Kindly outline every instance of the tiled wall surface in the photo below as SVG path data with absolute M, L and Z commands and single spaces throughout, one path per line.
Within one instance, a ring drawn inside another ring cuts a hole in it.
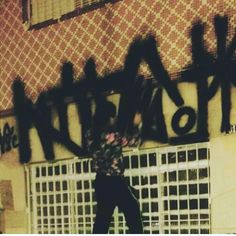
M 0 7 L 0 111 L 12 108 L 12 99 L 11 84 L 18 74 L 26 84 L 26 88 L 28 96 L 35 100 L 41 91 L 60 83 L 60 66 L 63 60 L 69 60 L 73 62 L 78 76 L 83 72 L 83 66 L 87 58 L 94 57 L 96 61 L 98 73 L 102 74 L 107 71 L 111 71 L 123 66 L 126 53 L 130 44 L 136 36 L 151 33 L 155 36 L 158 42 L 158 48 L 164 64 L 169 73 L 173 74 L 179 71 L 191 61 L 191 44 L 189 35 L 189 31 L 194 22 L 201 20 L 206 23 L 206 27 L 205 39 L 209 50 L 214 51 L 216 46 L 213 23 L 213 19 L 216 14 L 224 15 L 228 15 L 230 20 L 230 31 L 228 40 L 232 39 L 234 29 L 236 25 L 236 0 L 230 0 L 122 0 L 113 4 L 108 4 L 104 7 L 38 30 L 25 31 L 22 24 L 21 0 L 0 0 Z M 141 73 L 149 73 L 145 66 Z

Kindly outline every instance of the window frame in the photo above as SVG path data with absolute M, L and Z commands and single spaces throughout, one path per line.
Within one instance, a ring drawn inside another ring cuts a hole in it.
M 57 23 L 66 20 L 70 19 L 74 17 L 79 16 L 88 12 L 104 7 L 108 3 L 112 4 L 122 0 L 100 0 L 100 2 L 96 2 L 82 8 L 76 8 L 72 11 L 64 14 L 62 15 L 57 19 L 51 19 L 47 20 L 37 23 L 33 24 L 32 21 L 32 11 L 31 0 L 23 0 L 21 1 L 22 15 L 22 21 L 24 30 L 27 31 L 35 29 L 40 29 Z

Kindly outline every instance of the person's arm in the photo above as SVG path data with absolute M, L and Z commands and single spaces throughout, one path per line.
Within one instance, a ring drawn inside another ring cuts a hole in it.
M 92 157 L 92 149 L 93 141 L 93 137 L 91 129 L 89 129 L 85 132 L 85 136 L 84 138 L 85 142 L 84 143 L 83 148 L 85 151 L 85 155 L 81 156 L 78 157 L 81 159 L 87 159 Z
M 133 124 L 134 122 L 134 127 L 132 133 L 122 138 L 122 146 L 125 147 L 139 147 L 141 144 L 142 143 L 141 136 L 140 126 L 142 121 L 141 114 L 142 113 L 137 112 L 134 117 Z
M 85 134 L 85 147 L 90 154 L 92 152 L 92 148 L 94 140 L 93 134 L 91 129 L 88 129 Z
M 142 116 L 140 112 L 136 112 L 133 120 L 134 126 L 140 126 L 140 125 L 142 121 Z

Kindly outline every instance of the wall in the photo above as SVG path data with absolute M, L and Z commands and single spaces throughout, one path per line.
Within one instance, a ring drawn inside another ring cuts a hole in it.
M 1 200 L 2 206 L 4 210 L 1 214 L 1 229 L 3 233 L 27 233 L 27 229 L 26 198 L 26 186 L 25 181 L 24 166 L 19 163 L 18 153 L 17 148 L 15 148 L 1 155 L 0 166 L 0 188 Z M 2 125 L 7 122 L 11 126 L 15 126 L 15 121 L 14 117 L 10 117 L 6 119 L 0 119 L 1 127 L 2 131 Z
M 74 64 L 78 75 L 82 74 L 85 61 L 90 57 L 95 57 L 98 72 L 102 74 L 107 71 L 111 71 L 123 66 L 126 53 L 129 46 L 136 36 L 151 33 L 155 35 L 159 45 L 159 49 L 163 63 L 170 74 L 173 74 L 179 71 L 192 61 L 190 56 L 191 43 L 189 35 L 189 31 L 193 25 L 197 20 L 201 20 L 206 23 L 206 32 L 205 37 L 206 43 L 210 51 L 214 51 L 216 47 L 216 43 L 213 28 L 213 19 L 216 14 L 224 15 L 228 15 L 230 20 L 230 31 L 229 38 L 232 38 L 236 19 L 235 13 L 236 7 L 233 0 L 228 1 L 224 0 L 193 0 L 189 1 L 183 0 L 179 1 L 125 0 L 120 1 L 114 4 L 107 4 L 106 7 L 102 8 L 39 30 L 24 31 L 21 16 L 20 0 L 3 0 L 1 3 L 0 12 L 1 32 L 0 37 L 1 43 L 0 48 L 1 56 L 0 60 L 1 92 L 0 110 L 8 109 L 12 107 L 11 93 L 11 84 L 17 75 L 21 76 L 26 84 L 28 95 L 35 100 L 39 92 L 55 85 L 59 83 L 59 71 L 61 63 L 64 59 L 71 60 Z M 143 73 L 148 73 L 145 68 Z
M 75 67 L 77 76 L 82 75 L 85 62 L 91 56 L 95 58 L 98 73 L 103 74 L 108 71 L 112 71 L 123 66 L 126 53 L 130 44 L 137 35 L 145 35 L 151 32 L 158 41 L 158 48 L 164 65 L 172 77 L 191 62 L 191 44 L 189 32 L 194 22 L 199 19 L 206 23 L 206 29 L 205 38 L 208 49 L 213 53 L 216 49 L 216 42 L 213 27 L 213 17 L 217 14 L 228 15 L 230 20 L 228 42 L 232 39 L 233 33 L 236 23 L 236 6 L 234 0 L 183 0 L 179 1 L 123 0 L 114 4 L 109 4 L 102 8 L 40 30 L 24 31 L 21 18 L 20 0 L 2 0 L 0 6 L 0 41 L 0 110 L 4 112 L 13 107 L 11 85 L 18 74 L 26 84 L 27 96 L 35 100 L 40 92 L 48 89 L 60 83 L 60 67 L 63 60 L 71 60 Z M 212 233 L 236 233 L 236 220 L 234 203 L 235 195 L 235 184 L 236 174 L 234 170 L 236 165 L 235 156 L 235 134 L 227 135 L 220 135 L 220 90 L 209 103 L 209 125 L 211 152 Z M 24 169 L 18 162 L 18 153 L 16 147 L 0 156 L 0 181 L 10 181 L 10 191 L 13 197 L 13 205 L 4 212 L 5 226 L 6 232 L 17 233 L 27 232 Z M 75 111 L 75 107 L 71 105 L 69 109 L 71 135 L 76 142 L 80 144 L 79 125 L 78 118 Z M 196 108 L 196 91 L 193 85 L 179 85 L 181 93 L 184 97 L 187 104 Z M 33 150 L 32 161 L 44 161 L 42 151 L 35 129 L 31 129 L 32 152 Z M 170 121 L 176 108 L 164 93 L 164 112 L 169 134 L 174 135 L 170 127 Z M 56 145 L 56 155 L 58 159 L 72 157 L 70 152 Z M 232 102 L 231 124 L 236 124 L 236 103 Z M 0 119 L 1 130 L 6 121 L 15 126 L 14 117 L 9 117 Z M 146 66 L 142 64 L 140 72 L 146 75 L 150 73 Z M 146 143 L 143 147 L 150 147 L 158 143 Z M 235 89 L 232 89 L 233 101 L 236 94 Z M 57 125 L 57 117 L 53 120 Z
M 236 224 L 235 209 L 236 211 L 234 202 L 236 197 L 235 170 L 236 166 L 235 155 L 236 151 L 235 147 L 235 143 L 236 135 L 221 137 L 216 137 L 212 139 L 210 143 L 211 147 L 211 196 L 212 198 L 211 202 L 212 226 L 212 233 L 235 233 L 236 231 L 235 226 Z

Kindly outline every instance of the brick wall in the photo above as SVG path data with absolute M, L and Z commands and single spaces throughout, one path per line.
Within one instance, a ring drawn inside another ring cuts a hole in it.
M 230 39 L 233 34 L 232 30 L 236 25 L 236 7 L 235 0 L 154 0 L 123 0 L 113 4 L 108 4 L 104 7 L 73 18 L 69 20 L 63 21 L 39 30 L 24 31 L 22 21 L 21 0 L 2 0 L 0 6 L 0 107 L 0 111 L 12 108 L 12 99 L 11 84 L 17 75 L 21 76 L 25 82 L 28 96 L 35 100 L 40 92 L 59 83 L 59 74 L 60 66 L 63 60 L 70 60 L 74 63 L 78 77 L 83 71 L 83 66 L 87 58 L 91 56 L 95 58 L 99 74 L 113 70 L 122 66 L 129 45 L 137 35 L 145 35 L 149 33 L 153 33 L 158 41 L 159 49 L 163 62 L 167 70 L 172 74 L 178 72 L 191 61 L 189 31 L 194 22 L 199 19 L 206 23 L 207 28 L 205 37 L 209 50 L 215 50 L 215 38 L 213 28 L 213 17 L 217 14 L 230 16 Z M 148 69 L 144 66 L 141 73 L 148 74 Z

